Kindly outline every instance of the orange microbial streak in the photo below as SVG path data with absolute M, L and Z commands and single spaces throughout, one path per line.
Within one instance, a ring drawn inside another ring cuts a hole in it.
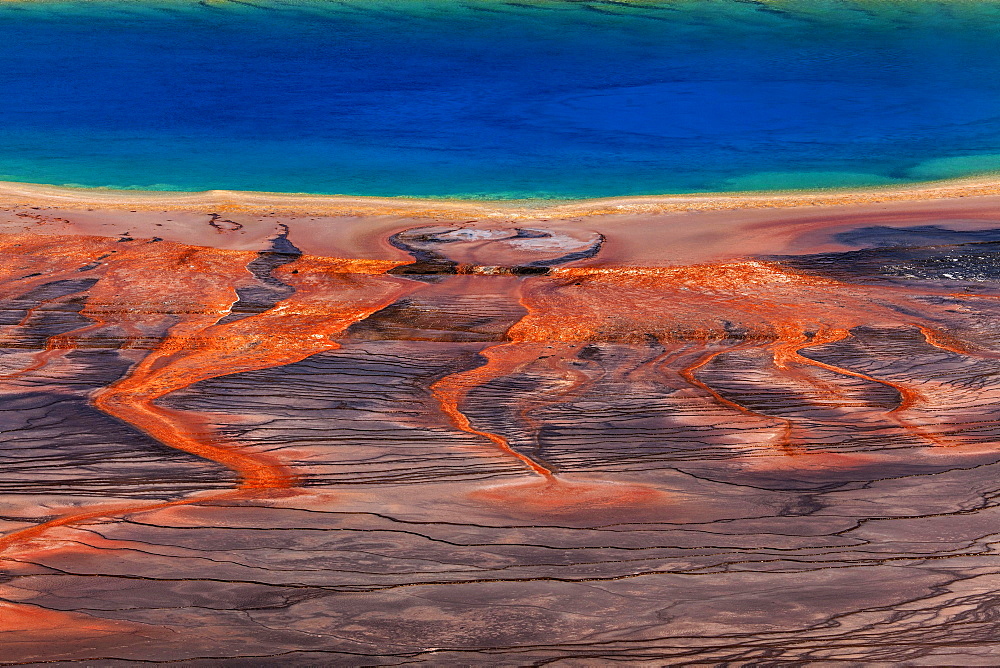
M 963 355 L 970 354 L 970 351 L 960 342 L 951 337 L 941 333 L 921 324 L 914 323 L 921 333 L 928 344 L 945 351 Z
M 884 304 L 886 298 L 909 299 L 877 288 L 848 285 L 830 279 L 794 273 L 774 263 L 745 261 L 678 267 L 565 268 L 524 280 L 520 299 L 528 314 L 508 330 L 509 342 L 483 351 L 487 365 L 438 381 L 434 392 L 455 424 L 467 432 L 480 434 L 511 451 L 509 443 L 501 436 L 475 429 L 459 409 L 459 404 L 472 388 L 510 373 L 536 359 L 542 350 L 558 356 L 589 342 L 646 345 L 653 339 L 669 349 L 678 345 L 699 345 L 707 348 L 704 353 L 678 371 L 679 376 L 716 403 L 756 419 L 781 423 L 781 430 L 772 444 L 777 454 L 803 456 L 806 449 L 793 442 L 795 424 L 789 419 L 761 413 L 728 398 L 699 377 L 699 372 L 723 354 L 755 347 L 770 350 L 775 372 L 802 379 L 833 397 L 842 390 L 805 371 L 817 369 L 890 387 L 900 395 L 899 403 L 885 417 L 919 438 L 941 445 L 941 438 L 909 424 L 899 416 L 921 401 L 920 394 L 908 386 L 804 356 L 803 350 L 847 339 L 856 326 L 918 326 L 930 345 L 958 352 L 959 345 L 924 323 L 915 323 Z M 533 460 L 525 464 L 537 474 L 552 475 Z M 848 456 L 829 460 L 847 462 Z M 527 456 L 513 452 L 522 462 Z
M 330 338 L 340 335 L 347 327 L 389 304 L 416 285 L 410 281 L 384 275 L 385 271 L 399 264 L 392 262 L 303 258 L 274 272 L 297 291 L 266 312 L 227 323 L 202 325 L 183 320 L 172 328 L 166 339 L 133 369 L 129 376 L 100 392 L 93 402 L 98 408 L 138 427 L 169 446 L 219 462 L 240 474 L 242 489 L 272 489 L 292 487 L 292 474 L 269 458 L 215 444 L 204 422 L 189 414 L 155 405 L 157 399 L 195 383 L 219 376 L 289 364 L 340 346 Z
M 146 624 L 99 618 L 80 613 L 47 609 L 37 606 L 0 601 L 0 637 L 3 643 L 3 660 L 9 665 L 21 665 L 38 662 L 38 648 L 45 648 L 51 657 L 60 654 L 59 650 L 72 643 L 79 644 L 85 642 L 91 647 L 118 645 L 123 638 L 167 639 L 169 631 Z
M 501 435 L 475 428 L 458 406 L 471 389 L 529 366 L 544 356 L 551 368 L 556 365 L 565 382 L 557 398 L 549 398 L 541 403 L 555 403 L 576 389 L 589 383 L 589 378 L 580 372 L 562 366 L 560 356 L 579 349 L 579 345 L 565 346 L 536 343 L 517 344 L 511 343 L 485 349 L 480 354 L 487 359 L 487 364 L 472 370 L 449 376 L 432 385 L 432 392 L 439 402 L 443 411 L 460 430 L 486 438 L 502 453 L 520 463 L 536 479 L 525 482 L 492 486 L 472 492 L 469 498 L 503 508 L 513 514 L 592 514 L 624 507 L 633 508 L 664 503 L 669 498 L 666 494 L 646 485 L 617 484 L 600 481 L 563 479 L 539 459 L 519 452 Z M 523 416 L 538 404 L 530 404 L 521 409 Z M 528 418 L 526 423 L 537 428 Z
M 756 418 L 779 422 L 782 426 L 775 443 L 778 448 L 790 454 L 795 451 L 792 441 L 793 423 L 788 419 L 770 416 L 755 411 L 722 396 L 719 392 L 697 377 L 696 372 L 709 364 L 720 355 L 732 351 L 736 348 L 731 348 L 708 352 L 691 364 L 683 368 L 679 372 L 680 377 L 693 386 L 700 388 L 707 393 L 719 404 Z
M 544 348 L 543 344 L 523 348 L 517 348 L 506 346 L 497 346 L 485 349 L 480 354 L 487 359 L 487 364 L 469 371 L 445 377 L 431 386 L 431 391 L 440 404 L 443 411 L 457 428 L 466 432 L 484 437 L 493 442 L 501 452 L 517 460 L 533 473 L 550 479 L 554 475 L 550 469 L 531 458 L 514 450 L 507 439 L 497 434 L 476 429 L 472 425 L 468 417 L 460 410 L 459 405 L 471 389 L 483 385 L 491 380 L 507 375 L 537 358 L 537 353 Z
M 431 390 L 444 412 L 458 429 L 488 439 L 503 454 L 520 464 L 536 478 L 525 482 L 490 486 L 471 493 L 469 498 L 501 508 L 508 513 L 535 516 L 539 513 L 561 515 L 593 515 L 624 508 L 634 509 L 659 505 L 669 500 L 667 494 L 646 485 L 621 484 L 589 480 L 568 480 L 557 475 L 555 471 L 539 459 L 517 451 L 503 435 L 475 428 L 459 406 L 472 389 L 530 366 L 542 359 L 546 360 L 545 365 L 559 374 L 563 381 L 557 398 L 551 397 L 524 406 L 520 412 L 523 417 L 539 404 L 553 404 L 591 381 L 587 375 L 564 364 L 566 356 L 580 350 L 581 342 L 564 343 L 553 341 L 516 341 L 487 348 L 479 353 L 488 360 L 485 365 L 443 378 L 432 385 Z M 524 422 L 538 429 L 529 418 Z
M 141 249 L 134 244 L 108 258 L 81 314 L 93 320 L 94 324 L 58 338 L 51 346 L 71 348 L 83 344 L 82 333 L 96 331 L 106 337 L 125 336 L 123 348 L 153 348 L 127 375 L 95 395 L 93 403 L 99 409 L 138 428 L 168 446 L 219 463 L 239 475 L 238 489 L 166 502 L 105 506 L 66 514 L 45 523 L 0 537 L 0 551 L 37 537 L 52 528 L 103 517 L 288 489 L 295 485 L 295 474 L 275 458 L 223 441 L 202 416 L 157 405 L 156 400 L 199 381 L 240 372 L 285 365 L 340 346 L 330 338 L 341 335 L 346 328 L 420 285 L 385 273 L 399 262 L 303 257 L 274 271 L 274 276 L 294 288 L 296 292 L 265 312 L 220 324 L 237 298 L 236 288 L 253 280 L 246 267 L 256 253 L 147 242 Z
M 18 297 L 41 285 L 66 278 L 87 278 L 89 274 L 79 272 L 82 267 L 99 262 L 101 257 L 118 250 L 116 241 L 102 237 L 70 236 L 51 236 L 28 234 L 0 235 L 0 299 L 9 299 Z

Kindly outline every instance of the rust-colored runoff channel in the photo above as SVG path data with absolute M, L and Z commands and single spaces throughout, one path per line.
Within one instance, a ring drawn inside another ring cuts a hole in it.
M 187 246 L 175 243 L 81 237 L 24 237 L 0 241 L 7 266 L 0 266 L 7 280 L 7 297 L 22 295 L 42 282 L 19 277 L 41 272 L 47 281 L 74 274 L 97 279 L 81 312 L 94 323 L 51 339 L 28 369 L 37 370 L 56 352 L 71 350 L 89 337 L 121 338 L 121 348 L 135 348 L 145 340 L 159 341 L 123 378 L 96 393 L 92 403 L 102 411 L 136 427 L 167 446 L 218 463 L 238 474 L 236 489 L 168 501 L 109 504 L 67 512 L 51 520 L 0 536 L 0 551 L 11 551 L 52 529 L 93 519 L 232 498 L 265 496 L 295 487 L 297 477 L 285 462 L 222 439 L 202 416 L 161 406 L 157 401 L 194 383 L 220 376 L 289 364 L 340 346 L 334 341 L 346 328 L 420 285 L 385 273 L 400 262 L 303 257 L 275 269 L 272 275 L 295 291 L 266 311 L 228 322 L 221 322 L 237 299 L 236 289 L 255 280 L 246 268 L 257 253 Z

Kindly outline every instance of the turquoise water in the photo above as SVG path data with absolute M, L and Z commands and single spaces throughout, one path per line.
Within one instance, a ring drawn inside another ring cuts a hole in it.
M 392 196 L 496 198 L 567 198 L 709 191 L 881 185 L 953 177 L 1000 169 L 1000 3 L 984 1 L 864 0 L 603 2 L 463 0 L 346 0 L 339 2 L 100 2 L 0 4 L 0 179 L 41 183 L 171 190 L 231 189 Z

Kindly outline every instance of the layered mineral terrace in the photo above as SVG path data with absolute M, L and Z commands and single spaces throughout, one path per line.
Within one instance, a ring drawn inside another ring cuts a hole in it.
M 998 470 L 1000 466 L 1000 198 L 973 197 L 871 205 L 514 219 L 500 214 L 459 221 L 394 215 L 344 217 L 197 206 L 106 210 L 11 203 L 0 214 L 2 412 L 0 658 L 2 663 L 176 661 L 228 665 L 510 665 L 831 660 L 931 664 L 996 661 Z

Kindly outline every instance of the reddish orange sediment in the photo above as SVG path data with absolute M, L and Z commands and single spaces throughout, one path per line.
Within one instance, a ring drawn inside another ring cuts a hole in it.
M 98 331 L 107 336 L 123 331 L 125 349 L 142 340 L 159 341 L 127 376 L 94 395 L 95 407 L 140 429 L 165 445 L 219 463 L 239 475 L 238 489 L 172 501 L 105 506 L 68 513 L 44 523 L 16 531 L 0 538 L 0 550 L 9 549 L 38 537 L 50 529 L 93 519 L 293 488 L 296 478 L 289 467 L 276 458 L 224 441 L 202 416 L 157 405 L 156 401 L 196 382 L 239 372 L 285 365 L 340 346 L 331 338 L 421 284 L 384 274 L 402 262 L 303 257 L 274 271 L 274 275 L 294 288 L 294 294 L 263 313 L 220 324 L 237 298 L 236 288 L 253 280 L 245 266 L 257 253 L 185 246 L 166 242 L 133 244 L 106 258 L 81 314 L 95 323 L 49 340 L 44 354 L 80 346 L 83 333 Z M 76 262 L 89 260 L 87 253 Z
M 697 371 L 735 347 L 771 347 L 775 369 L 787 375 L 800 376 L 832 397 L 840 392 L 833 386 L 801 372 L 795 366 L 816 368 L 892 388 L 900 396 L 900 402 L 887 416 L 906 431 L 940 446 L 942 439 L 900 418 L 922 400 L 920 393 L 904 384 L 806 357 L 801 350 L 847 339 L 855 326 L 918 326 L 931 344 L 959 351 L 958 344 L 925 323 L 915 323 L 884 304 L 886 290 L 845 284 L 835 280 L 795 273 L 771 262 L 743 261 L 678 267 L 556 268 L 550 275 L 525 279 L 520 300 L 528 313 L 507 332 L 510 343 L 501 346 L 506 363 L 494 361 L 484 367 L 439 382 L 440 387 L 462 386 L 446 398 L 455 423 L 465 430 L 502 440 L 499 436 L 475 431 L 464 417 L 457 417 L 459 399 L 478 383 L 494 379 L 532 358 L 539 345 L 571 346 L 589 342 L 641 344 L 652 338 L 662 343 L 730 342 L 726 349 L 708 352 L 678 372 L 683 380 L 705 392 L 715 402 L 744 414 L 783 424 L 777 447 L 787 454 L 801 453 L 793 441 L 793 421 L 763 414 L 726 397 L 697 376 Z
M 900 395 L 900 403 L 888 411 L 889 417 L 907 432 L 920 439 L 925 440 L 936 446 L 949 446 L 954 445 L 939 435 L 911 423 L 899 414 L 910 409 L 924 398 L 919 393 L 905 385 L 847 369 L 839 366 L 826 363 L 801 355 L 799 351 L 811 347 L 842 340 L 851 335 L 847 330 L 831 330 L 826 332 L 820 332 L 812 339 L 799 346 L 791 343 L 785 345 L 782 349 L 780 360 L 777 351 L 775 358 L 777 367 L 784 368 L 792 361 L 830 371 L 842 375 L 861 379 L 888 387 Z M 932 338 L 945 337 L 922 325 L 916 325 L 930 343 Z
M 470 420 L 460 409 L 461 402 L 472 389 L 485 384 L 492 380 L 508 375 L 518 368 L 536 360 L 540 351 L 545 349 L 545 344 L 537 344 L 526 347 L 514 346 L 505 344 L 484 349 L 479 354 L 487 359 L 487 364 L 467 371 L 445 377 L 431 385 L 431 390 L 445 414 L 459 430 L 486 438 L 494 444 L 500 452 L 518 461 L 533 473 L 548 478 L 553 477 L 553 471 L 531 458 L 515 450 L 506 438 L 498 434 L 477 429 L 472 424 Z
M 26 234 L 0 234 L 0 298 L 9 299 L 23 295 L 38 286 L 68 277 L 87 278 L 90 273 L 79 273 L 83 266 L 99 263 L 103 257 L 135 242 L 125 242 L 118 244 L 115 240 L 104 237 L 40 235 Z
M 125 377 L 94 396 L 94 405 L 176 449 L 217 462 L 239 475 L 237 490 L 173 501 L 82 510 L 0 538 L 0 549 L 43 534 L 46 529 L 100 517 L 293 487 L 296 477 L 282 461 L 222 440 L 203 416 L 162 406 L 156 402 L 197 382 L 230 374 L 284 365 L 339 347 L 335 340 L 345 329 L 422 285 L 385 272 L 403 262 L 303 257 L 272 272 L 296 292 L 265 312 L 220 324 L 237 298 L 236 289 L 254 280 L 245 267 L 257 253 L 186 246 L 167 242 L 17 235 L 0 239 L 0 279 L 7 279 L 8 295 L 15 296 L 88 267 L 86 275 L 98 278 L 81 313 L 94 323 L 51 339 L 24 373 L 37 369 L 59 351 L 93 344 L 95 331 L 107 339 L 121 338 L 120 348 L 153 348 Z M 508 331 L 506 343 L 482 350 L 486 365 L 439 380 L 430 387 L 445 414 L 459 430 L 488 439 L 501 452 L 544 480 L 519 490 L 505 485 L 506 493 L 526 498 L 588 497 L 587 486 L 597 485 L 593 499 L 608 493 L 625 499 L 632 493 L 620 486 L 558 480 L 550 466 L 516 450 L 504 436 L 476 428 L 460 407 L 472 389 L 531 365 L 549 353 L 546 364 L 565 379 L 561 391 L 523 405 L 520 418 L 537 431 L 529 412 L 540 406 L 555 404 L 592 382 L 587 374 L 569 367 L 565 361 L 585 343 L 662 344 L 727 343 L 727 348 L 709 351 L 679 371 L 681 378 L 719 404 L 749 416 L 782 423 L 779 450 L 795 455 L 792 421 L 760 413 L 724 396 L 696 373 L 724 353 L 742 347 L 770 347 L 777 371 L 798 375 L 795 365 L 817 368 L 894 388 L 902 399 L 890 412 L 903 428 L 941 445 L 940 439 L 905 422 L 895 414 L 914 407 L 921 395 L 901 384 L 806 357 L 802 350 L 846 339 L 856 325 L 916 326 L 930 345 L 957 353 L 965 349 L 928 324 L 901 319 L 898 313 L 878 303 L 885 291 L 792 272 L 772 263 L 748 261 L 672 267 L 568 268 L 522 281 L 519 298 L 528 313 Z
M 780 336 L 770 347 L 775 368 L 779 370 L 785 377 L 801 380 L 804 384 L 818 389 L 829 399 L 842 397 L 844 393 L 841 387 L 835 383 L 827 381 L 813 373 L 807 373 L 805 367 L 812 366 L 797 359 L 799 351 L 812 346 L 835 342 L 847 337 L 849 333 L 843 330 L 845 337 L 828 338 L 821 326 L 816 326 L 817 332 L 808 332 L 796 327 L 776 328 Z M 813 404 L 823 404 L 822 400 L 812 399 Z
M 106 643 L 112 646 L 119 645 L 123 638 L 167 639 L 170 631 L 147 624 L 94 617 L 82 613 L 47 609 L 40 606 L 6 601 L 0 601 L 0 642 L 3 646 L 2 660 L 9 665 L 21 665 L 38 661 L 38 647 L 45 647 L 50 656 L 59 652 L 57 648 L 64 649 L 84 641 L 91 648 L 100 647 Z
M 908 410 L 922 398 L 915 390 L 904 385 L 813 359 L 802 355 L 800 350 L 846 339 L 850 336 L 849 331 L 842 329 L 822 330 L 811 338 L 807 338 L 800 330 L 786 326 L 774 350 L 775 365 L 780 369 L 785 369 L 793 362 L 826 370 L 841 375 L 861 379 L 891 388 L 900 395 L 900 403 L 888 412 L 893 413 Z
M 68 278 L 89 278 L 101 273 L 101 260 L 123 249 L 115 240 L 99 237 L 73 236 L 43 236 L 31 234 L 0 235 L 0 299 L 16 299 L 45 284 Z M 41 369 L 54 357 L 61 354 L 57 337 L 50 337 L 44 349 L 34 354 L 31 363 L 26 367 L 2 376 L 7 381 Z M 82 291 L 43 301 L 27 310 L 21 321 L 3 333 L 4 341 L 11 339 L 11 332 L 24 326 L 42 306 L 77 296 L 87 291 Z M 84 268 L 92 265 L 94 274 L 80 272 Z
M 793 445 L 792 439 L 793 429 L 793 423 L 787 419 L 760 413 L 725 397 L 709 385 L 697 378 L 696 372 L 710 363 L 720 355 L 734 350 L 734 348 L 710 351 L 679 371 L 680 377 L 690 384 L 708 393 L 715 402 L 744 414 L 770 422 L 777 422 L 782 425 L 781 429 L 775 440 L 775 446 L 784 454 L 794 454 L 802 450 Z
M 432 388 L 444 411 L 460 430 L 488 438 L 503 452 L 519 460 L 534 473 L 551 478 L 553 471 L 514 449 L 504 436 L 475 428 L 459 406 L 470 390 L 537 360 L 541 351 L 548 349 L 574 349 L 588 342 L 647 343 L 650 337 L 660 342 L 725 341 L 732 336 L 723 323 L 734 320 L 745 329 L 748 342 L 780 339 L 784 322 L 802 315 L 803 284 L 809 288 L 822 286 L 832 293 L 836 282 L 788 273 L 775 266 L 757 261 L 672 268 L 625 268 L 602 269 L 582 268 L 556 269 L 551 276 L 526 279 L 519 298 L 527 314 L 508 330 L 509 343 L 483 350 L 488 364 L 438 381 Z M 791 442 L 792 423 L 786 419 L 763 415 L 727 398 L 696 377 L 696 371 L 727 350 L 711 352 L 681 371 L 681 377 L 717 402 L 744 414 L 783 424 L 778 447 L 788 454 L 795 450 Z
M 502 435 L 475 428 L 459 406 L 472 389 L 530 366 L 542 359 L 546 360 L 545 365 L 563 376 L 565 384 L 562 388 L 539 399 L 526 401 L 518 412 L 527 427 L 536 431 L 540 425 L 530 416 L 530 412 L 544 406 L 563 402 L 569 396 L 593 382 L 588 375 L 566 365 L 567 356 L 577 352 L 583 343 L 568 344 L 514 341 L 485 349 L 479 353 L 488 360 L 485 365 L 443 378 L 431 386 L 432 392 L 444 412 L 458 429 L 488 439 L 505 455 L 514 459 L 540 478 L 533 481 L 492 486 L 470 493 L 470 498 L 517 513 L 591 514 L 614 508 L 633 508 L 667 502 L 669 496 L 652 487 L 632 484 L 618 484 L 601 481 L 566 480 L 539 459 L 519 452 Z
M 947 335 L 932 329 L 922 324 L 917 323 L 913 323 L 921 333 L 928 344 L 945 351 L 963 355 L 974 354 L 963 343 Z
M 269 457 L 212 443 L 211 430 L 197 416 L 155 405 L 155 401 L 199 381 L 235 373 L 286 365 L 340 347 L 332 338 L 341 335 L 346 328 L 396 300 L 420 284 L 383 273 L 401 263 L 386 261 L 302 258 L 274 272 L 297 291 L 266 312 L 223 324 L 202 326 L 184 320 L 173 328 L 167 338 L 124 378 L 95 396 L 94 404 L 103 411 L 136 426 L 167 445 L 221 463 L 239 474 L 241 489 L 271 489 L 292 487 L 294 478 L 288 470 Z
M 651 486 L 635 484 L 622 484 L 600 481 L 568 480 L 554 476 L 522 482 L 491 486 L 473 492 L 468 496 L 477 501 L 500 507 L 512 514 L 519 515 L 535 516 L 541 513 L 560 515 L 583 515 L 589 517 L 608 511 L 656 506 L 671 501 L 670 495 Z
M 52 529 L 59 527 L 75 525 L 88 520 L 112 517 L 163 509 L 171 507 L 216 501 L 233 498 L 245 497 L 246 494 L 231 490 L 213 494 L 206 494 L 174 501 L 103 505 L 78 512 L 68 512 L 48 521 L 0 536 L 0 553 L 20 547 L 27 547 L 33 539 L 41 537 Z

